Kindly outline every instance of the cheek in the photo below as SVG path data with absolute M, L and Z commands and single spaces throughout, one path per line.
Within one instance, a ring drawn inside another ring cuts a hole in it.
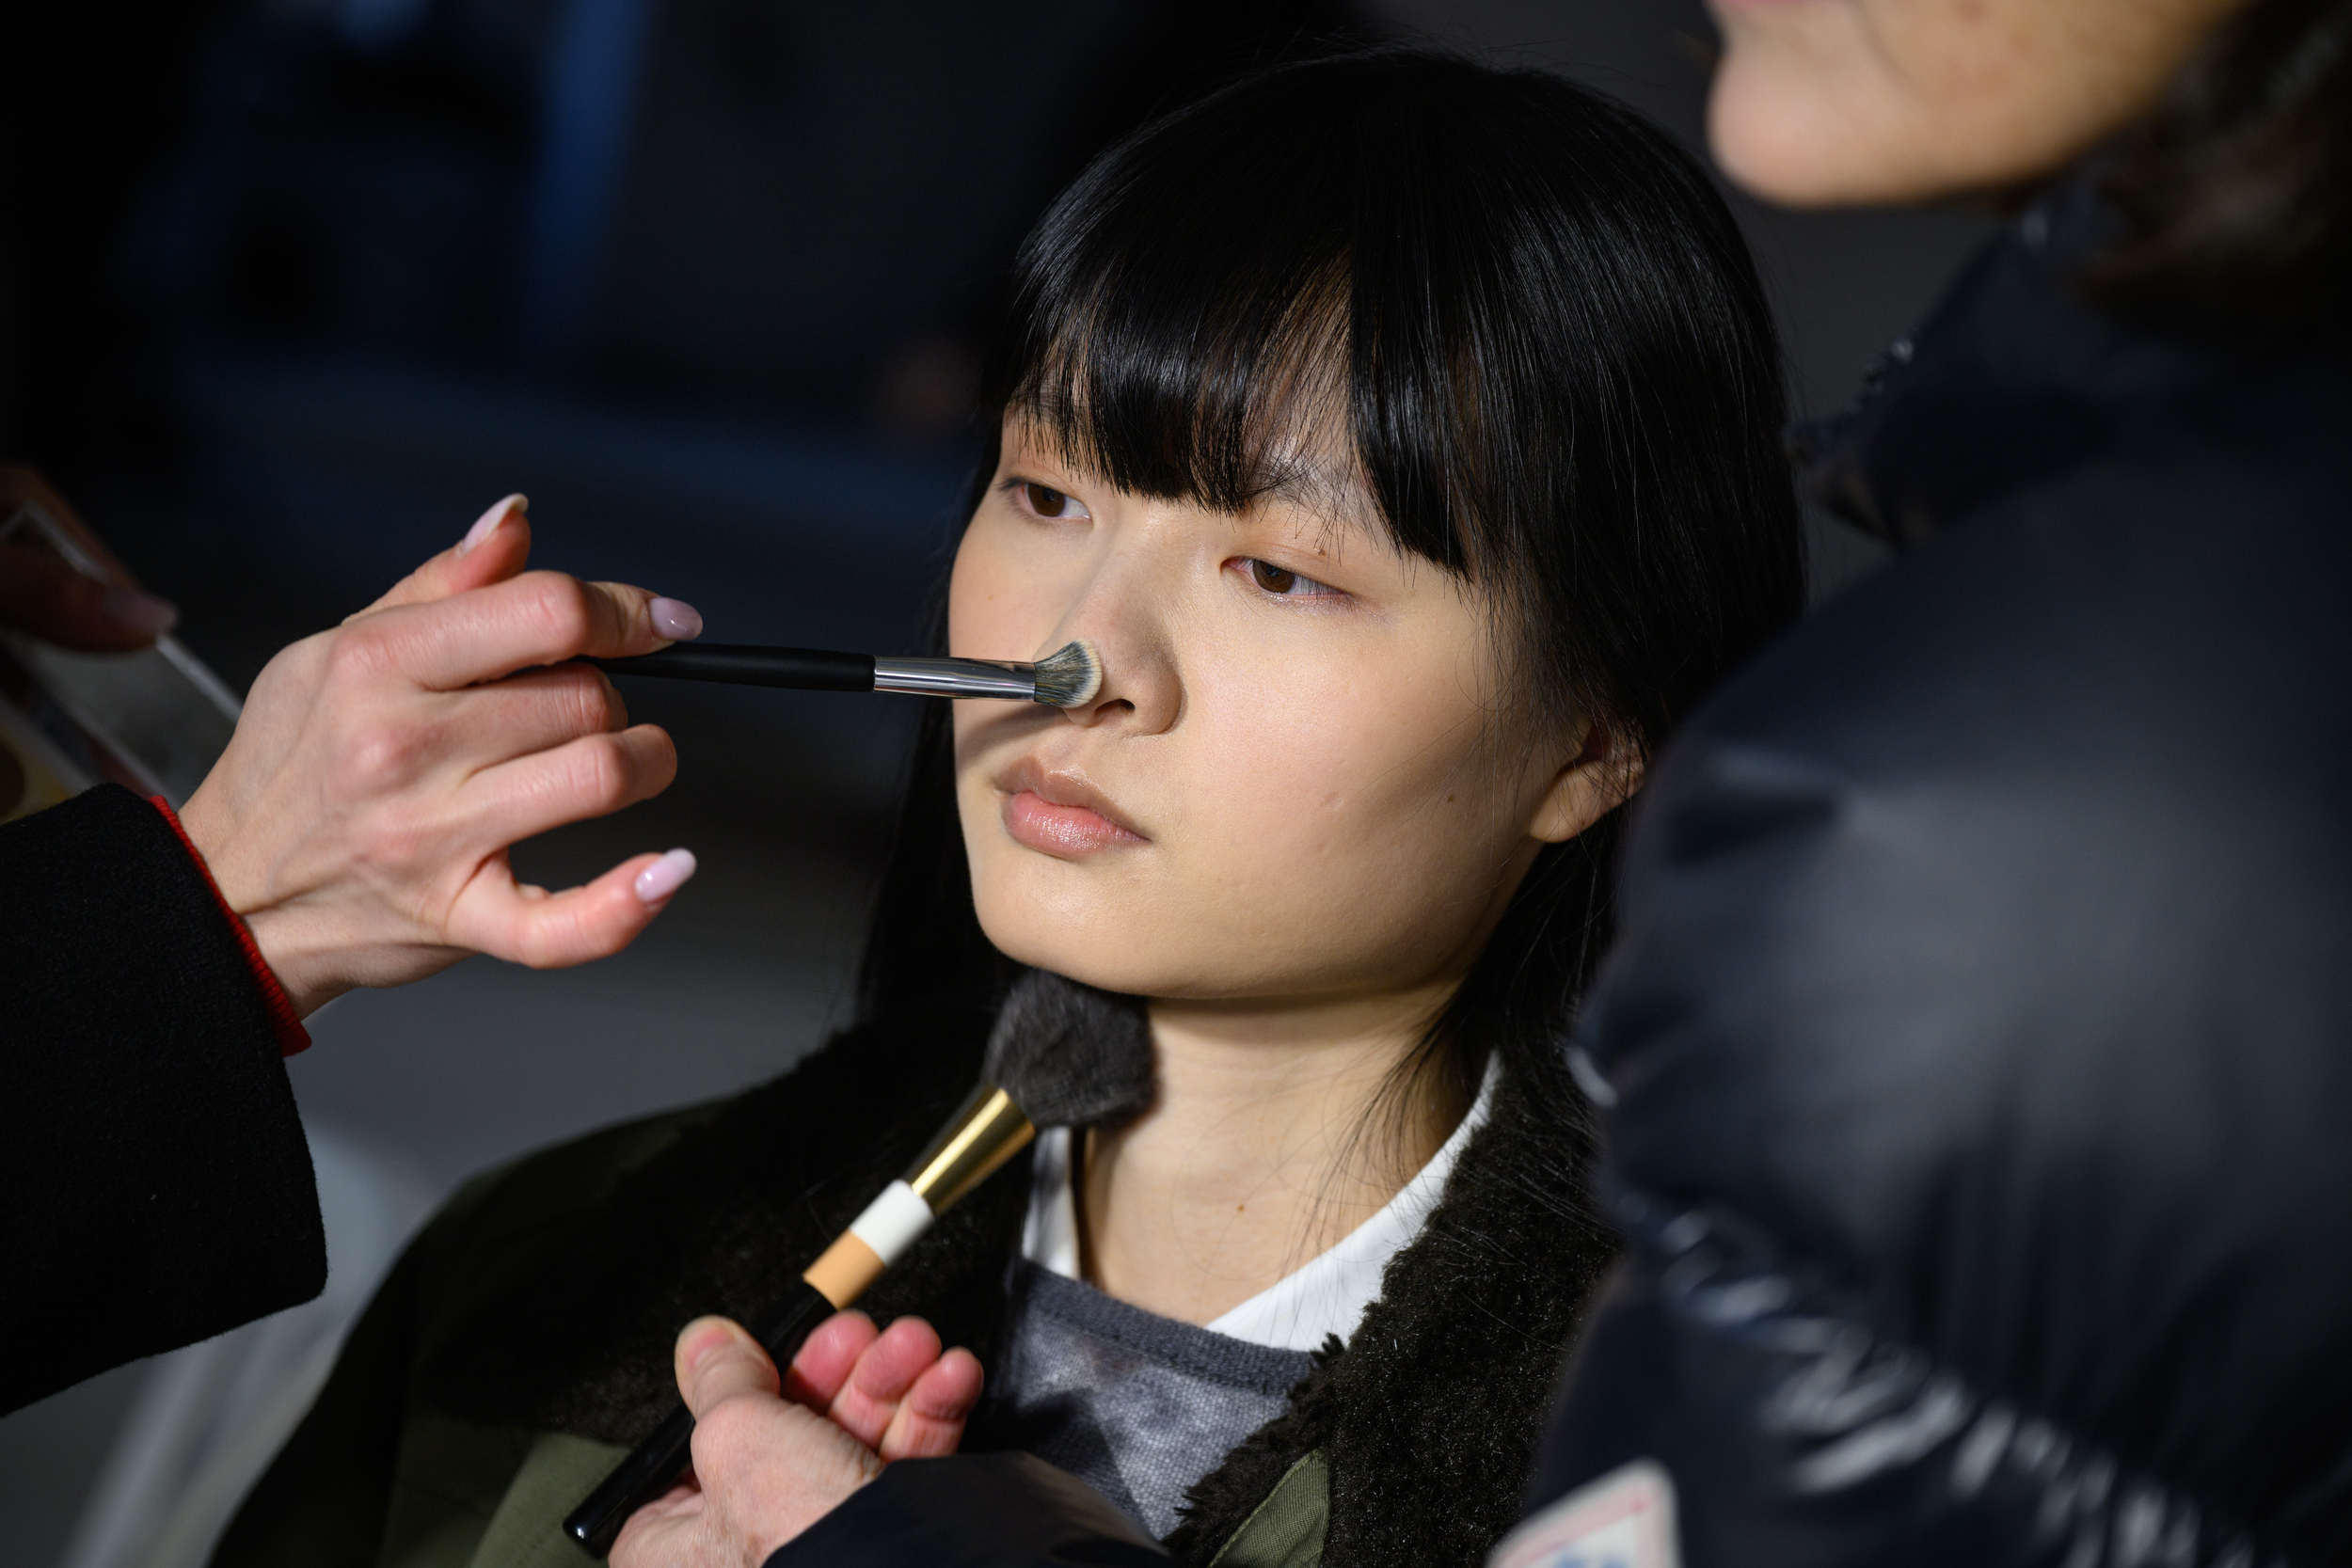
M 948 651 L 956 654 L 1000 644 L 1018 628 L 1011 625 L 1022 611 L 1013 590 L 1020 575 L 999 530 L 983 518 L 975 520 L 966 530 L 959 545 L 951 574 L 948 597 Z
M 1186 879 L 1242 945 L 1276 953 L 1311 933 L 1352 933 L 1365 961 L 1393 962 L 1395 948 L 1442 949 L 1454 927 L 1476 923 L 1497 875 L 1523 835 L 1485 743 L 1485 714 L 1458 691 L 1439 689 L 1415 692 L 1337 669 L 1327 679 L 1287 693 L 1279 709 L 1239 702 L 1202 705 L 1202 729 L 1190 765 L 1181 856 Z

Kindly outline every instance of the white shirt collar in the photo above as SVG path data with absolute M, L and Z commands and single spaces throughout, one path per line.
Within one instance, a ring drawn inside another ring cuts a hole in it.
M 1380 1211 L 1319 1257 L 1206 1325 L 1211 1331 L 1251 1343 L 1292 1350 L 1316 1350 L 1333 1334 L 1346 1340 L 1378 1293 L 1388 1261 L 1417 1238 L 1438 1199 L 1463 1148 L 1490 1117 L 1500 1063 L 1490 1058 L 1481 1088 L 1468 1115 L 1424 1167 Z M 1024 1232 L 1023 1256 L 1036 1265 L 1074 1279 L 1080 1278 L 1070 1129 L 1057 1128 L 1042 1131 L 1036 1141 L 1031 1200 Z

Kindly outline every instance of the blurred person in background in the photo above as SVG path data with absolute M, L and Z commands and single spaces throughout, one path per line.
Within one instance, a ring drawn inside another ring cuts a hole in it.
M 2352 386 L 2345 364 L 2352 254 L 2352 10 L 2340 0 L 1714 0 L 1724 39 L 1710 128 L 1724 167 L 1761 195 L 1800 205 L 1990 199 L 2016 216 L 1839 423 L 1804 442 L 1814 493 L 1914 552 L 1764 656 L 1664 756 L 1628 851 L 1623 936 L 1580 1023 L 1575 1060 L 1606 1117 L 1603 1188 L 1629 1251 L 1597 1303 L 1530 1487 L 1531 1514 L 1495 1561 L 1720 1565 L 2323 1562 L 2352 1544 Z M 882 1465 L 836 1424 L 787 1400 L 755 1346 L 699 1328 L 680 1344 L 680 1386 L 698 1414 L 761 1439 L 709 1453 L 691 1529 L 641 1533 L 627 1564 L 1159 1561 L 1065 1481 L 981 1455 Z
M 1768 198 L 1807 205 L 1991 198 L 2015 216 L 1843 419 L 1804 439 L 1812 492 L 1912 551 L 1735 682 L 1664 768 L 1628 860 L 1628 929 L 1578 1035 L 1610 1093 L 1608 1178 L 1630 1250 L 1583 1343 L 1530 1496 L 1557 1501 L 1525 1537 L 1531 1553 L 1640 1497 L 1670 1502 L 1690 1565 L 2338 1562 L 2352 1555 L 2352 17 L 2346 0 L 1715 0 L 1726 44 L 1710 100 L 1710 138 L 1727 173 Z

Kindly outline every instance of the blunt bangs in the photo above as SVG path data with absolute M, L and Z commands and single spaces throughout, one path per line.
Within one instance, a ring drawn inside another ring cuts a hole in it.
M 1009 320 L 983 380 L 979 410 L 991 441 L 1007 413 L 1025 420 L 1073 466 L 1131 492 L 1238 512 L 1265 495 L 1339 477 L 1368 494 L 1395 546 L 1461 576 L 1511 611 L 1514 682 L 1542 705 L 1618 722 L 1644 751 L 1763 626 L 1783 624 L 1803 590 L 1779 432 L 1783 404 L 1769 313 L 1730 214 L 1693 162 L 1622 106 L 1556 77 L 1400 49 L 1353 53 L 1244 79 L 1145 128 L 1106 151 L 1057 200 L 1020 252 Z
M 1295 489 L 1319 470 L 1353 468 L 1348 360 L 1347 235 L 1261 188 L 1243 193 L 1199 188 L 1182 191 L 1185 228 L 1199 221 L 1221 232 L 1177 254 L 1150 243 L 1163 223 L 1149 184 L 1111 210 L 1117 221 L 1073 234 L 1058 255 L 1035 257 L 1038 299 L 1017 358 L 991 404 L 1024 420 L 1067 462 L 1130 492 L 1237 513 L 1270 494 Z M 1272 237 L 1263 226 L 1295 214 L 1309 221 Z M 1193 170 L 1181 166 L 1161 171 L 1170 184 Z M 1058 238 L 1050 218 L 1040 238 Z

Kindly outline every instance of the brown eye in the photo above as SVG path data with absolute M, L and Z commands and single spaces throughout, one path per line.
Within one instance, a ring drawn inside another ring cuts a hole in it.
M 1298 574 L 1285 570 L 1267 562 L 1253 559 L 1249 563 L 1253 582 L 1263 591 L 1278 594 L 1293 594 L 1300 580 Z
M 1070 499 L 1065 493 L 1033 482 L 1025 483 L 1025 498 L 1032 510 L 1040 516 L 1051 518 L 1063 516 L 1068 510 Z

